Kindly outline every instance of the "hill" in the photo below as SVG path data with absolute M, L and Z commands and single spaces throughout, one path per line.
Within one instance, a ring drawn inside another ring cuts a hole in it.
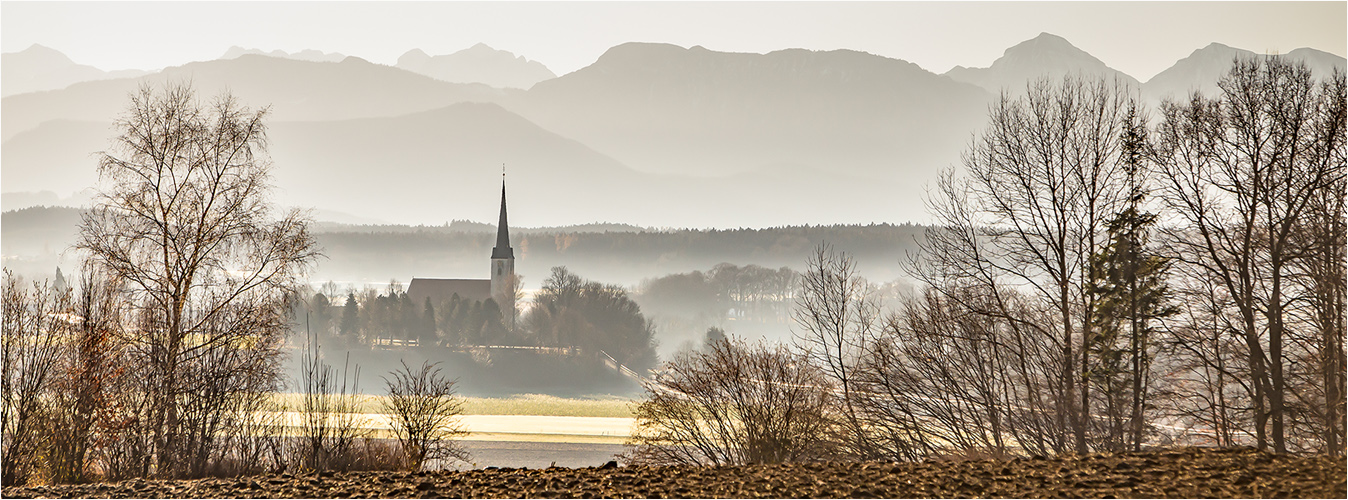
M 35 129 L 19 132 L 4 141 L 0 151 L 0 170 L 6 192 L 28 192 L 50 191 L 66 194 L 80 191 L 93 187 L 98 180 L 96 152 L 107 149 L 115 132 L 110 121 L 86 121 L 59 119 L 42 122 Z

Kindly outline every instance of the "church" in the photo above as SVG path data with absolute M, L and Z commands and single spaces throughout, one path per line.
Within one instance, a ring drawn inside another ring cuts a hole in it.
M 476 301 L 484 301 L 489 298 L 494 299 L 501 309 L 505 326 L 513 330 L 518 309 L 514 292 L 518 287 L 515 280 L 513 249 L 510 245 L 507 217 L 506 192 L 505 180 L 503 176 L 500 211 L 496 243 L 491 255 L 489 279 L 450 279 L 413 277 L 407 289 L 407 294 L 414 304 L 422 304 L 429 298 L 432 303 L 439 304 L 449 301 L 456 293 L 461 300 Z

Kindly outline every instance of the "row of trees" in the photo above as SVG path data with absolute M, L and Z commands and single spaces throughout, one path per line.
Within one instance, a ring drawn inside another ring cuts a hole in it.
M 1005 96 L 990 109 L 990 124 L 964 156 L 963 171 L 944 171 L 929 205 L 937 221 L 907 267 L 925 287 L 895 310 L 885 311 L 849 256 L 821 246 L 809 262 L 796 297 L 797 353 L 775 362 L 802 373 L 817 369 L 825 382 L 767 384 L 765 377 L 744 380 L 745 367 L 708 354 L 681 358 L 647 389 L 634 458 L 668 462 L 764 461 L 765 454 L 725 456 L 727 446 L 680 455 L 667 452 L 670 442 L 697 449 L 687 438 L 653 432 L 656 423 L 698 416 L 708 423 L 697 431 L 729 435 L 738 447 L 762 438 L 749 434 L 752 415 L 728 402 L 749 393 L 757 405 L 777 406 L 800 401 L 800 385 L 832 394 L 832 403 L 816 413 L 831 422 L 832 445 L 807 459 L 842 457 L 912 460 L 951 453 L 1002 456 L 1133 449 L 1164 444 L 1249 445 L 1278 452 L 1343 453 L 1344 426 L 1345 175 L 1345 77 L 1340 71 L 1317 83 L 1305 66 L 1275 58 L 1239 60 L 1221 81 L 1222 96 L 1165 103 L 1152 120 L 1120 86 L 1074 78 L 1032 84 L 1022 97 Z M 785 447 L 806 438 L 779 424 L 771 438 Z M 732 342 L 722 346 L 758 360 L 773 353 Z M 700 382 L 709 371 L 715 383 Z
M 584 352 L 596 353 L 602 351 L 629 368 L 643 370 L 655 366 L 656 361 L 654 328 L 641 312 L 640 308 L 621 287 L 582 279 L 563 267 L 554 267 L 551 274 L 543 283 L 524 319 L 524 324 L 538 345 L 564 347 L 580 347 Z
M 347 347 L 368 346 L 389 338 L 412 341 L 421 346 L 472 346 L 495 345 L 573 348 L 595 355 L 602 351 L 631 368 L 649 368 L 655 365 L 654 328 L 642 313 L 640 306 L 619 286 L 585 280 L 563 267 L 556 267 L 542 285 L 526 314 L 513 330 L 495 299 L 477 300 L 462 299 L 456 294 L 447 301 L 436 304 L 427 299 L 420 305 L 414 303 L 395 281 L 382 294 L 369 287 L 359 293 L 349 291 L 342 305 L 336 307 L 324 292 L 315 293 L 309 301 L 297 304 L 297 317 L 309 317 L 308 328 L 321 336 L 340 339 Z
M 314 292 L 308 300 L 295 303 L 296 318 L 307 318 L 307 325 L 297 325 L 327 338 L 335 338 L 345 347 L 368 346 L 394 340 L 414 342 L 421 346 L 531 345 L 522 333 L 508 329 L 502 310 L 495 299 L 477 300 L 462 299 L 456 294 L 447 301 L 435 304 L 428 299 L 416 305 L 395 280 L 382 293 L 372 287 L 329 298 L 330 291 Z
M 787 267 L 775 270 L 751 264 L 744 267 L 722 262 L 706 272 L 698 271 L 668 275 L 643 281 L 639 287 L 638 300 L 646 304 L 653 312 L 694 317 L 730 318 L 766 322 L 784 322 L 789 319 L 799 273 Z

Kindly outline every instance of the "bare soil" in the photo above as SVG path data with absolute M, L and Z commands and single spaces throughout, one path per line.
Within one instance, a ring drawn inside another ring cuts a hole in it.
M 329 473 L 170 481 L 131 480 L 120 482 L 2 489 L 4 498 L 74 497 L 261 498 L 505 498 L 599 498 L 603 497 L 696 498 L 923 498 L 927 497 L 1086 498 L 1258 498 L 1262 497 L 1345 498 L 1347 479 L 1344 460 L 1321 456 L 1281 456 L 1249 449 L 1214 449 L 1182 448 L 1118 454 L 1096 454 L 1074 457 L 968 461 L 818 463 L 721 467 L 618 467 L 613 464 L 591 468 L 499 469 L 405 473 L 373 472 Z

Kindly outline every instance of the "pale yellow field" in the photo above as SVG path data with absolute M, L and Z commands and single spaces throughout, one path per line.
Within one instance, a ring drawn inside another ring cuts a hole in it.
M 605 396 L 589 398 L 562 398 L 545 395 L 528 394 L 505 398 L 486 398 L 464 397 L 463 411 L 459 420 L 461 429 L 469 433 L 459 439 L 491 441 L 518 441 L 621 444 L 626 440 L 633 422 L 635 402 L 624 398 Z M 385 396 L 358 395 L 355 412 L 361 415 L 356 420 L 358 426 L 368 429 L 378 437 L 390 437 L 388 416 L 383 414 L 382 405 Z M 299 424 L 301 416 L 297 412 L 302 406 L 303 394 L 281 393 L 275 396 L 276 408 L 290 427 Z
M 505 398 L 484 398 L 464 397 L 463 415 L 520 415 L 586 417 L 629 418 L 633 417 L 634 401 L 628 399 L 608 396 L 589 398 L 561 398 L 545 395 L 528 394 Z M 362 413 L 380 413 L 384 396 L 360 395 L 356 411 Z M 276 396 L 278 403 L 282 404 L 289 410 L 297 410 L 300 406 L 303 395 L 292 393 L 281 393 Z

